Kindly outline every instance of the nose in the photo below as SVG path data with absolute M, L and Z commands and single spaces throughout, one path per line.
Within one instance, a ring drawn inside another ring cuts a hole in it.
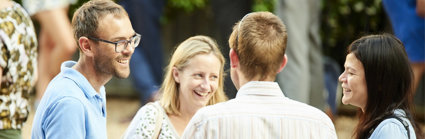
M 204 79 L 203 80 L 201 84 L 201 88 L 204 90 L 202 91 L 210 91 L 210 81 L 206 78 Z
M 344 82 L 346 79 L 345 75 L 345 71 L 339 76 L 338 80 L 341 82 Z
M 128 42 L 127 45 L 123 51 L 121 52 L 127 54 L 132 54 L 134 51 L 135 47 L 133 47 L 131 43 L 129 44 Z

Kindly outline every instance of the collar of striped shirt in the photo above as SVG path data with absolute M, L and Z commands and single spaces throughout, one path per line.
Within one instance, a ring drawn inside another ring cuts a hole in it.
M 238 91 L 236 95 L 236 97 L 241 97 L 253 95 L 260 96 L 272 96 L 285 97 L 279 86 L 277 82 L 261 81 L 250 81 L 242 86 Z

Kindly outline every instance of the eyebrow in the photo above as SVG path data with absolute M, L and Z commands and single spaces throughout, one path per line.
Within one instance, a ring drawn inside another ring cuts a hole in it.
M 125 37 L 117 37 L 110 39 L 114 41 L 125 40 L 123 39 L 127 40 L 129 39 Z M 129 38 L 136 36 L 136 32 L 134 32 L 134 34 Z

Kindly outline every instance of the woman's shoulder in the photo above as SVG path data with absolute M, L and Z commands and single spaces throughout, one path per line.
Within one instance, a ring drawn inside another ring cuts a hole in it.
M 123 138 L 134 138 L 132 137 L 141 138 L 151 138 L 153 135 L 157 123 L 158 115 L 163 113 L 161 109 L 162 108 L 159 104 L 158 102 L 153 102 L 145 105 L 139 109 L 136 115 L 131 122 Z M 159 118 L 165 118 L 163 117 L 167 115 L 161 115 L 163 116 Z
M 152 103 L 148 103 L 144 105 L 144 106 L 140 108 L 136 115 L 136 116 L 149 117 L 156 117 L 157 115 L 158 114 L 162 112 L 163 111 L 161 106 L 160 106 L 159 102 L 150 102 Z
M 380 123 L 379 124 L 376 128 L 372 134 L 370 138 L 372 139 L 375 138 L 407 138 L 407 131 L 404 126 L 400 121 L 395 118 L 390 118 L 386 119 Z M 410 125 L 409 128 L 412 128 Z M 404 118 L 403 120 L 405 120 Z

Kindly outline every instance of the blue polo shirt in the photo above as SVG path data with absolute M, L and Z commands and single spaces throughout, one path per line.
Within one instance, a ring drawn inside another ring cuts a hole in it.
M 32 127 L 32 139 L 42 139 L 47 138 L 58 139 L 56 138 L 65 139 L 107 139 L 106 128 L 106 104 L 105 89 L 103 85 L 101 88 L 100 93 L 96 92 L 87 79 L 80 73 L 77 70 L 70 68 L 77 63 L 73 61 L 67 61 L 61 64 L 61 72 L 50 82 L 36 111 Z

